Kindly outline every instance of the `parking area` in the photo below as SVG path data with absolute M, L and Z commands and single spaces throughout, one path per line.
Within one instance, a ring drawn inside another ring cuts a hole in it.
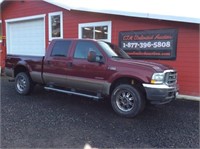
M 17 94 L 14 89 L 14 83 L 9 83 L 6 77 L 1 77 L 1 147 L 6 148 L 83 148 L 85 144 L 89 144 L 93 147 L 98 148 L 166 148 L 199 148 L 199 102 L 195 101 L 177 100 L 169 104 L 158 106 L 147 106 L 143 113 L 135 118 L 124 118 L 119 116 L 114 113 L 109 103 L 104 101 L 98 102 L 93 101 L 86 98 L 58 93 L 45 91 L 42 87 L 37 86 L 34 91 L 30 96 L 22 96 Z

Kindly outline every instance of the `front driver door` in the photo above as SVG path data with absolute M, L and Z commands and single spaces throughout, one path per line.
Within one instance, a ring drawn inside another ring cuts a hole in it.
M 98 54 L 96 55 L 100 55 L 103 57 L 102 53 L 100 51 L 97 47 L 96 43 L 92 41 L 77 41 L 76 47 L 75 48 L 73 57 L 72 66 L 69 74 L 70 74 L 69 80 L 71 80 L 70 86 L 71 84 L 72 88 L 89 91 L 96 92 L 102 92 L 105 87 L 107 83 L 106 82 L 107 77 L 106 76 L 106 69 L 107 67 L 105 63 L 100 63 L 102 64 L 95 62 L 88 62 L 87 57 L 89 50 L 93 50 Z

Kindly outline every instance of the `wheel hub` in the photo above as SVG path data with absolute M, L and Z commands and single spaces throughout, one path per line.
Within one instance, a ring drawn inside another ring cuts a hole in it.
M 132 110 L 134 106 L 134 96 L 131 92 L 124 90 L 126 91 L 123 91 L 119 92 L 118 96 L 117 97 L 116 103 L 119 109 L 123 111 L 123 112 L 127 112 Z
M 17 80 L 17 89 L 18 87 L 19 91 L 23 91 L 26 87 L 26 82 L 25 78 L 21 77 Z

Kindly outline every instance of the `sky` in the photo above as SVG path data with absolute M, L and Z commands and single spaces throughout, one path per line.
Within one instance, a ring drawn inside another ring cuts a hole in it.
M 159 14 L 177 15 L 180 16 L 180 15 L 187 16 L 200 17 L 200 13 L 196 13 L 199 12 L 200 8 L 198 0 L 51 0 L 54 1 L 68 4 L 75 7 L 83 6 L 81 7 L 88 7 L 97 9 L 99 8 L 104 9 L 123 10 L 131 12 L 149 12 Z
M 182 17 L 190 19 L 190 18 L 195 19 L 200 23 L 200 9 L 199 0 L 45 0 L 57 3 L 58 3 L 62 6 L 68 8 L 84 10 L 92 10 L 92 11 L 96 10 L 100 12 L 104 11 L 108 11 L 118 13 L 123 12 L 129 14 L 134 13 L 138 13 L 138 15 L 143 14 L 148 15 L 151 19 L 151 16 L 162 15 L 178 17 Z M 1 3 L 2 0 L 0 0 Z
M 108 11 L 118 13 L 123 12 L 129 14 L 129 15 L 134 13 L 138 15 L 141 15 L 146 16 L 150 18 L 159 17 L 159 15 L 163 15 L 171 17 L 175 17 L 174 19 L 178 18 L 177 17 L 190 20 L 196 21 L 200 24 L 200 9 L 199 0 L 46 0 L 53 2 L 60 3 L 61 6 L 83 10 L 96 10 L 100 12 L 104 11 Z

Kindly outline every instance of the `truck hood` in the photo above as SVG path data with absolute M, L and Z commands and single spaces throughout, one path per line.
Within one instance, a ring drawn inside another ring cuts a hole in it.
M 127 65 L 138 66 L 145 67 L 149 69 L 149 68 L 152 69 L 153 69 L 157 72 L 163 72 L 165 70 L 169 69 L 173 69 L 173 68 L 167 65 L 165 65 L 153 62 L 145 61 L 141 60 L 127 59 L 117 59 L 116 61 L 122 64 L 126 65 L 129 64 Z

